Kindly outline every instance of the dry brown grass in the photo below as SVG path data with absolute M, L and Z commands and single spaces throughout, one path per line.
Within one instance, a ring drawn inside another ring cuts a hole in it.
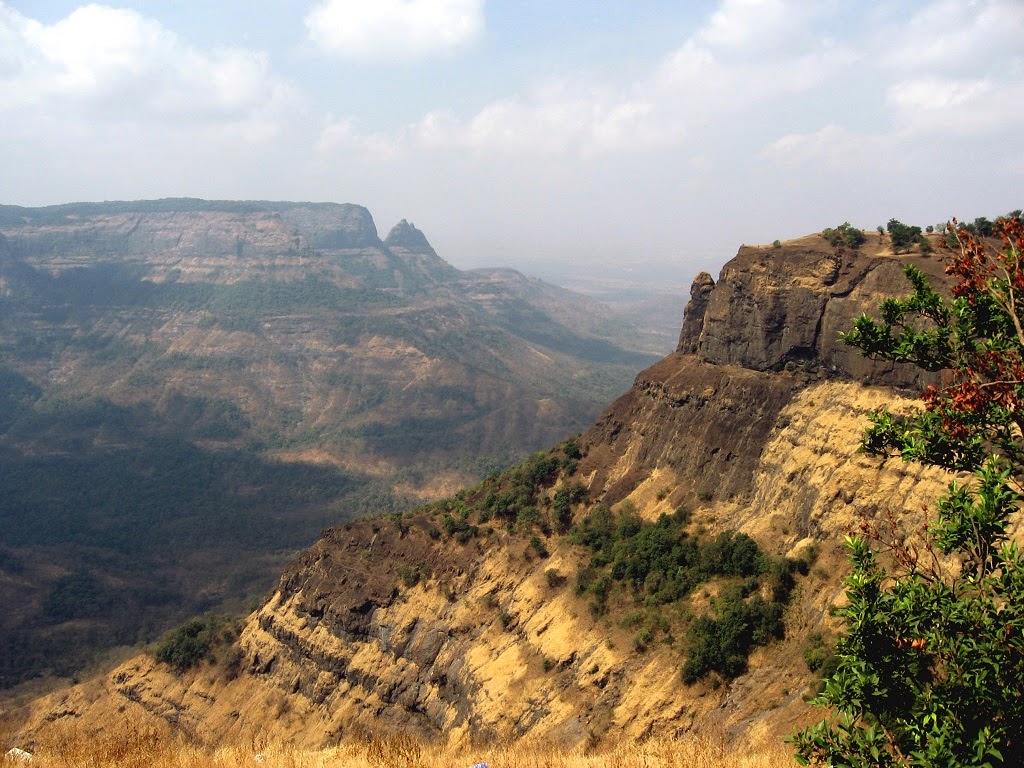
M 375 738 L 326 750 L 298 750 L 283 744 L 269 745 L 256 738 L 249 744 L 215 748 L 195 746 L 172 734 L 168 728 L 146 724 L 126 723 L 109 733 L 86 735 L 73 728 L 52 731 L 46 739 L 35 746 L 31 768 L 255 768 L 262 765 L 266 768 L 466 768 L 484 761 L 492 768 L 777 768 L 794 764 L 791 751 L 780 744 L 758 746 L 728 744 L 720 739 L 696 736 L 677 739 L 652 739 L 642 743 L 623 744 L 605 752 L 586 754 L 582 748 L 572 749 L 524 741 L 512 744 L 477 748 L 452 748 L 427 745 L 405 736 Z M 0 758 L 0 766 L 25 768 L 25 764 Z

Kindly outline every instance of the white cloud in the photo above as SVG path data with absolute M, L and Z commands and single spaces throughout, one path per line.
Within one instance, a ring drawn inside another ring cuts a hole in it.
M 401 146 L 393 137 L 380 133 L 361 133 L 355 120 L 350 117 L 336 120 L 328 119 L 326 125 L 320 133 L 315 149 L 317 154 L 322 157 L 341 150 L 353 151 L 362 157 L 372 160 L 383 160 L 397 157 L 401 151 Z
M 1020 124 L 1024 119 L 1024 84 L 1016 80 L 998 80 L 991 78 L 952 78 L 928 76 L 894 83 L 887 89 L 886 102 L 893 110 L 895 119 L 901 130 L 914 135 L 940 134 L 975 137 L 979 140 L 985 135 L 1002 134 L 1016 135 Z
M 235 48 L 204 52 L 183 43 L 161 24 L 134 11 L 93 4 L 81 7 L 55 23 L 47 26 L 0 3 L 0 110 L 60 110 L 67 120 L 79 115 L 101 120 L 163 121 L 174 120 L 213 122 L 249 120 L 292 98 L 291 89 L 272 73 L 266 54 Z
M 1024 5 L 1017 0 L 939 0 L 926 5 L 906 22 L 885 28 L 878 43 L 882 59 L 889 65 L 905 71 L 941 73 L 962 72 L 966 69 L 986 68 L 998 60 L 1007 68 L 1021 61 L 1021 40 L 1024 35 Z
M 899 109 L 907 111 L 945 111 L 959 108 L 967 104 L 983 99 L 993 91 L 992 83 L 987 80 L 953 80 L 934 77 L 928 77 L 921 79 L 901 82 L 888 87 L 886 100 Z
M 483 0 L 325 0 L 306 16 L 305 21 L 310 39 L 325 51 L 348 58 L 367 60 L 407 60 L 446 53 L 474 42 L 481 36 L 484 28 Z
M 647 75 L 624 87 L 552 82 L 484 104 L 473 114 L 461 117 L 445 109 L 430 112 L 421 119 L 390 134 L 360 135 L 352 119 L 327 127 L 318 146 L 324 152 L 333 147 L 391 157 L 418 150 L 463 150 L 478 154 L 594 157 L 602 155 L 658 152 L 697 143 L 719 122 L 788 94 L 798 94 L 819 87 L 837 71 L 857 61 L 856 52 L 806 33 L 806 20 L 820 11 L 820 5 L 798 3 L 796 10 L 779 0 L 725 0 L 719 12 L 676 50 L 666 55 Z M 750 61 L 745 53 L 761 49 L 772 34 L 793 46 L 766 61 Z
M 343 119 L 330 123 L 321 134 L 318 149 L 322 154 L 344 148 L 377 159 L 395 158 L 403 153 L 419 151 L 465 151 L 478 155 L 518 155 L 551 156 L 569 154 L 587 157 L 614 152 L 648 151 L 658 146 L 669 146 L 678 142 L 681 136 L 665 134 L 657 120 L 652 117 L 653 104 L 614 98 L 608 94 L 595 93 L 574 95 L 554 86 L 534 94 L 529 100 L 517 97 L 500 100 L 487 105 L 469 119 L 460 119 L 445 111 L 432 111 L 418 121 L 390 135 L 380 133 L 366 134 L 359 132 L 353 120 Z
M 769 143 L 761 152 L 761 156 L 782 165 L 794 166 L 809 165 L 826 168 L 831 171 L 844 171 L 858 173 L 864 168 L 877 166 L 881 157 L 887 159 L 893 154 L 892 149 L 900 140 L 896 137 L 880 133 L 868 133 L 856 132 L 832 123 L 816 131 L 787 134 Z
M 761 51 L 774 49 L 780 42 L 784 42 L 799 25 L 800 17 L 798 5 L 788 4 L 780 0 L 724 0 L 695 37 L 696 42 L 715 48 L 736 51 L 755 48 Z

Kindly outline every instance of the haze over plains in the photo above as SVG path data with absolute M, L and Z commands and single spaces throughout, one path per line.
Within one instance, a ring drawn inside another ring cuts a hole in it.
M 9 0 L 0 11 L 0 202 L 33 206 L 85 200 L 173 197 L 337 201 L 366 205 L 384 232 L 401 217 L 417 223 L 440 254 L 458 267 L 507 265 L 538 273 L 583 267 L 678 275 L 681 284 L 701 268 L 715 272 L 741 242 L 760 243 L 801 235 L 846 220 L 869 229 L 894 217 L 924 226 L 951 216 L 992 216 L 1021 206 L 1024 152 L 1018 137 L 1024 114 L 1024 5 L 1017 0 L 824 1 L 734 0 L 715 2 L 536 0 L 305 0 L 229 0 L 200 4 L 157 0 L 88 5 L 62 0 Z

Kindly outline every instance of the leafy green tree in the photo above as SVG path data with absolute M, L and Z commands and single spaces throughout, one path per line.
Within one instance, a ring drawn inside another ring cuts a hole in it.
M 898 252 L 909 247 L 920 240 L 922 233 L 922 229 L 918 226 L 907 225 L 895 219 L 891 219 L 888 223 L 886 228 L 890 236 L 891 243 L 894 251 Z
M 975 219 L 971 228 L 972 233 L 978 236 L 985 237 L 991 237 L 995 234 L 993 222 L 985 217 L 979 217 Z
M 853 570 L 846 582 L 848 602 L 840 611 L 847 628 L 836 649 L 836 670 L 815 702 L 832 710 L 834 716 L 793 736 L 799 762 L 843 766 L 1016 766 L 1024 764 L 1024 556 L 1007 535 L 1009 517 L 1020 509 L 1024 477 L 1024 341 L 1020 305 L 1024 292 L 1024 224 L 1008 217 L 993 224 L 1004 243 L 997 253 L 955 222 L 947 228 L 959 248 L 946 271 L 958 278 L 949 300 L 934 291 L 922 273 L 909 265 L 906 270 L 915 293 L 882 303 L 880 321 L 862 315 L 844 340 L 870 356 L 948 372 L 944 388 L 930 387 L 923 393 L 924 411 L 900 418 L 885 410 L 874 415 L 863 445 L 873 455 L 900 454 L 904 460 L 975 474 L 972 483 L 951 482 L 919 544 L 901 542 L 894 526 L 888 536 L 864 523 L 861 536 L 847 539 Z M 876 552 L 875 544 L 884 544 L 893 558 L 886 566 Z
M 866 240 L 866 236 L 863 231 L 854 227 L 848 222 L 844 222 L 835 228 L 827 228 L 821 232 L 821 236 L 834 246 L 845 244 L 852 248 L 857 248 Z
M 157 660 L 170 666 L 180 673 L 187 670 L 208 658 L 213 642 L 214 626 L 204 618 L 197 618 L 191 620 L 167 635 L 156 649 L 155 656 Z

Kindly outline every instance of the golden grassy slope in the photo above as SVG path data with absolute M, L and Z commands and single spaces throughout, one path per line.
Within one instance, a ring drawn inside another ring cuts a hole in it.
M 793 763 L 791 750 L 779 743 L 735 744 L 714 736 L 695 736 L 684 739 L 653 739 L 642 743 L 624 742 L 612 749 L 589 754 L 581 747 L 569 750 L 559 746 L 526 740 L 515 743 L 471 749 L 426 745 L 407 737 L 373 738 L 325 750 L 300 750 L 284 744 L 269 744 L 258 738 L 249 743 L 210 748 L 185 743 L 166 729 L 149 723 L 128 722 L 111 733 L 89 734 L 73 727 L 51 733 L 46 741 L 34 747 L 32 768 L 238 768 L 261 765 L 270 768 L 468 768 L 485 761 L 490 768 L 653 768 L 683 766 L 695 768 L 779 768 Z M 11 758 L 0 758 L 1 766 L 26 765 Z

